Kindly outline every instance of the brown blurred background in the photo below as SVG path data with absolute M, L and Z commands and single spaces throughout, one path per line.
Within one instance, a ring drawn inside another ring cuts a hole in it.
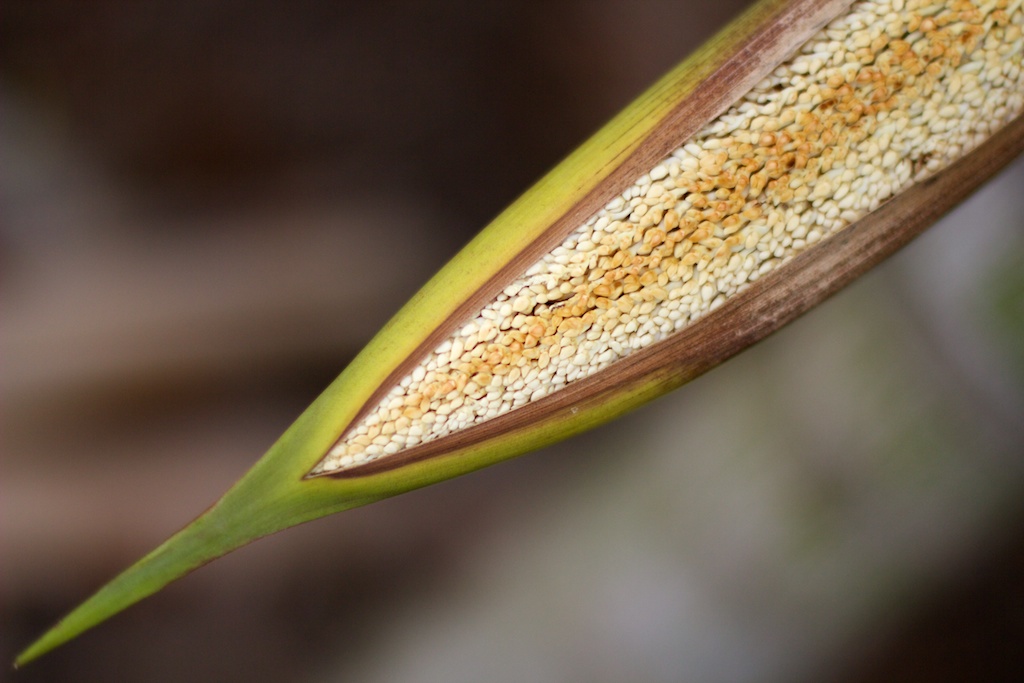
M 419 285 L 505 204 L 744 5 L 743 1 L 499 3 L 200 1 L 71 3 L 19 0 L 4 3 L 0 28 L 0 327 L 2 469 L 0 481 L 0 660 L 8 660 L 60 615 L 205 508 L 251 464 Z M 1024 419 L 1024 165 L 1020 162 L 902 254 L 785 331 L 677 393 L 596 433 L 477 474 L 285 532 L 212 564 L 19 673 L 14 681 L 721 681 L 1016 680 L 1024 663 Z

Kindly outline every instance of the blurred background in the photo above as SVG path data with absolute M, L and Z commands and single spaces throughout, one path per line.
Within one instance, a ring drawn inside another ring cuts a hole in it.
M 518 193 L 738 11 L 744 1 L 499 3 L 203 1 L 74 3 L 17 0 L 5 3 L 0 30 L 0 416 L 0 660 L 5 661 L 92 591 L 202 511 L 244 472 L 422 282 Z M 1017 680 L 1024 661 L 1024 315 L 1024 163 L 1018 162 L 909 248 L 789 328 L 667 398 L 582 438 L 463 478 L 281 533 L 213 563 L 21 672 L 0 671 L 14 681 L 730 681 Z

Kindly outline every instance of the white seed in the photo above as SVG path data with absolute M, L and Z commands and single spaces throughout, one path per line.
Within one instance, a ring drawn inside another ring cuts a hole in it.
M 882 202 L 956 160 L 1024 109 L 1024 11 L 1020 0 L 955 5 L 925 0 L 858 1 L 847 15 L 837 18 L 728 110 L 633 183 L 517 279 L 402 378 L 373 411 L 334 445 L 313 473 L 335 471 L 386 456 L 495 417 L 545 396 L 685 327 L 789 260 L 878 207 Z M 903 86 L 876 92 L 875 77 L 901 82 Z M 743 155 L 756 158 L 755 174 L 739 164 Z M 1000 28 L 993 17 L 999 6 L 1005 20 Z M 974 40 L 968 34 L 976 26 L 986 33 Z

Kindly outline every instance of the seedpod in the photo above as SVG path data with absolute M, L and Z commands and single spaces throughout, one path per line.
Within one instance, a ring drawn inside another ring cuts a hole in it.
M 581 432 L 685 383 L 790 321 L 902 246 L 1024 148 L 1024 11 L 1021 0 L 937 3 L 890 0 L 852 4 L 846 0 L 763 0 L 657 83 L 502 213 L 420 291 L 232 489 L 206 513 L 98 592 L 22 654 L 17 663 L 28 662 L 213 558 L 274 531 L 478 469 Z

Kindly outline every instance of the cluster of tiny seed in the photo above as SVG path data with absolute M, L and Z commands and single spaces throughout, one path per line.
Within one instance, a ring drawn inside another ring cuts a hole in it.
M 677 331 L 800 252 L 877 208 L 882 202 L 966 153 L 1024 109 L 1022 0 L 883 0 L 856 3 L 848 14 L 833 21 L 736 104 L 638 180 L 506 288 L 472 320 L 431 353 L 331 449 L 313 473 L 333 472 L 385 456 L 482 422 L 551 393 Z

